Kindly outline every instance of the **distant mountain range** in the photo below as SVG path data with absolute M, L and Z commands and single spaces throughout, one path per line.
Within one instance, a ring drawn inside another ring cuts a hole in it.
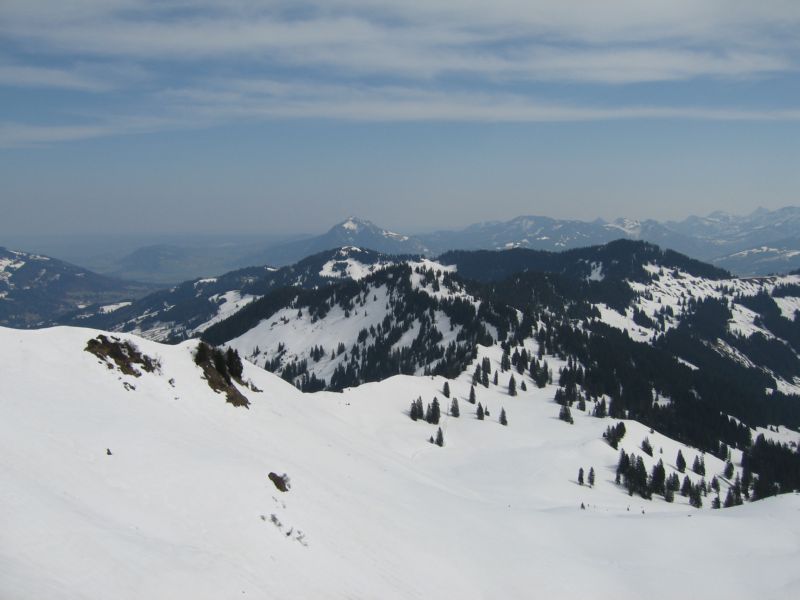
M 681 221 L 634 220 L 622 218 L 609 222 L 602 220 L 586 221 L 535 216 L 521 216 L 508 221 L 493 221 L 474 224 L 459 230 L 444 230 L 418 235 L 393 232 L 364 219 L 349 217 L 322 234 L 257 247 L 252 242 L 216 247 L 168 245 L 164 244 L 143 247 L 99 269 L 103 274 L 161 283 L 175 282 L 200 276 L 212 276 L 243 267 L 269 265 L 278 267 L 292 264 L 310 255 L 344 246 L 353 246 L 388 254 L 422 255 L 434 257 L 451 250 L 524 248 L 557 251 L 602 244 L 621 238 L 647 241 L 714 264 L 743 276 L 788 272 L 800 268 L 800 207 L 788 207 L 773 211 L 760 209 L 742 216 L 716 212 L 704 217 L 693 216 Z

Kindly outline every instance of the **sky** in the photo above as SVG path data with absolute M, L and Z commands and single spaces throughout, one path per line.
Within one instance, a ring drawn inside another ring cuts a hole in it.
M 625 217 L 672 219 L 719 210 L 740 213 L 800 204 L 800 3 L 795 0 L 607 0 L 603 2 L 572 0 L 407 0 L 400 2 L 364 0 L 226 0 L 1 0 L 0 17 L 0 234 L 168 233 L 289 233 L 321 231 L 352 213 L 399 231 L 417 232 L 527 214 L 585 219 Z

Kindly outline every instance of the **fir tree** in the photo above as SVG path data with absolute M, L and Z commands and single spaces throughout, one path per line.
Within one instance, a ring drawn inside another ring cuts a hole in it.
M 476 403 L 476 399 L 475 388 L 473 384 L 470 389 L 469 400 L 470 403 L 474 404 Z
M 449 382 L 445 381 L 443 388 L 443 393 L 444 397 L 449 398 L 450 396 L 450 389 Z
M 506 413 L 504 408 L 501 408 L 501 412 L 499 418 L 499 423 L 504 426 L 508 425 Z
M 435 444 L 441 447 L 444 445 L 443 433 L 441 427 L 437 428 L 437 432 L 435 440 Z
M 429 410 L 426 414 L 426 422 L 433 424 L 438 424 L 440 420 L 440 406 L 437 398 L 435 396 L 429 408 Z
M 601 399 L 595 406 L 594 411 L 594 416 L 600 418 L 605 418 L 607 415 L 607 410 L 606 406 L 605 399 Z
M 729 459 L 726 463 L 724 470 L 724 474 L 725 478 L 729 480 L 733 477 L 734 471 L 734 466 L 733 464 Z
M 493 378 L 493 385 L 498 385 L 498 372 L 496 369 Z
M 680 492 L 682 496 L 686 497 L 689 496 L 693 488 L 692 484 L 687 474 L 683 481 Z
M 672 503 L 674 500 L 674 492 L 672 488 L 670 487 L 666 487 L 664 495 L 664 500 L 667 502 Z
M 647 454 L 652 457 L 653 455 L 653 451 L 649 438 L 645 437 L 641 444 L 641 449 Z
M 508 388 L 508 392 L 510 396 L 516 396 L 517 394 L 516 385 L 516 381 L 513 374 L 512 374 L 509 381 Z
M 679 449 L 676 460 L 676 466 L 679 472 L 684 473 L 686 468 L 686 462 L 680 449 Z
M 569 407 L 565 404 L 561 409 L 559 415 L 559 419 L 560 419 L 571 424 L 574 423 Z
M 456 417 L 456 418 L 460 417 L 460 411 L 457 399 L 453 397 L 451 404 L 450 410 L 451 416 Z
M 476 410 L 477 419 L 480 420 L 484 420 L 484 411 L 482 406 L 481 403 L 478 403 L 477 412 Z
M 231 376 L 240 381 L 243 374 L 243 365 L 241 359 L 237 350 L 229 347 L 226 352 L 226 363 L 227 369 Z
M 593 467 L 590 467 L 590 469 L 588 475 L 588 485 L 593 488 L 595 481 L 595 473 Z
M 582 486 L 584 485 L 584 472 L 583 467 L 579 468 L 578 477 L 578 484 Z
M 733 489 L 729 487 L 723 505 L 724 508 L 729 508 L 735 505 Z
M 416 401 L 412 401 L 411 403 L 410 412 L 409 412 L 411 420 L 416 421 L 420 418 L 420 416 L 417 411 L 417 405 Z
M 653 467 L 650 479 L 650 491 L 655 494 L 664 495 L 665 493 L 665 487 L 666 475 L 663 463 L 660 459 L 657 464 Z
M 527 391 L 527 386 L 524 380 L 522 380 L 520 384 L 520 389 L 523 391 Z
M 209 361 L 210 357 L 210 347 L 204 342 L 199 342 L 197 348 L 195 355 L 195 364 L 201 365 Z

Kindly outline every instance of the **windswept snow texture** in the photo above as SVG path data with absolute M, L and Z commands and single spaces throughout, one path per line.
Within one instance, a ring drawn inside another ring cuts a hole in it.
M 443 413 L 444 448 L 426 442 L 437 427 L 408 419 L 407 410 L 412 398 L 442 398 L 442 378 L 399 376 L 344 392 L 304 395 L 272 374 L 246 364 L 244 374 L 261 392 L 241 388 L 251 401 L 250 409 L 235 408 L 210 389 L 191 357 L 195 341 L 169 347 L 121 333 L 143 353 L 159 361 L 160 370 L 135 377 L 120 374 L 83 349 L 96 330 L 62 328 L 36 331 L 0 330 L 0 482 L 0 597 L 18 600 L 61 599 L 388 598 L 559 598 L 670 599 L 684 592 L 699 598 L 790 598 L 797 593 L 796 565 L 800 554 L 800 496 L 788 495 L 726 510 L 692 509 L 680 495 L 674 504 L 628 496 L 613 481 L 617 453 L 600 438 L 612 419 L 598 419 L 574 410 L 575 425 L 558 421 L 552 386 L 508 396 L 504 385 L 477 388 L 478 399 L 492 414 L 480 422 L 466 399 L 471 377 L 466 373 L 449 383 L 462 408 L 460 419 Z M 646 435 L 670 473 L 678 448 L 690 462 L 697 452 L 627 420 L 622 447 L 635 452 Z M 579 486 L 575 480 L 579 467 L 596 470 L 596 487 Z M 291 489 L 282 494 L 267 477 L 270 472 L 289 474 Z M 707 476 L 721 472 L 721 461 L 705 456 Z M 479 359 L 486 353 L 496 366 L 500 350 L 481 348 Z M 507 428 L 496 422 L 502 406 L 509 413 Z

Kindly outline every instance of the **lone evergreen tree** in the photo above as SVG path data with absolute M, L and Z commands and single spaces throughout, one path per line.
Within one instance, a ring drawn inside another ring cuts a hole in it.
M 559 415 L 559 419 L 560 419 L 571 424 L 575 423 L 571 415 L 571 411 L 567 405 L 562 405 Z
M 470 389 L 469 400 L 470 403 L 474 404 L 476 403 L 476 399 L 475 388 L 473 384 Z
M 590 467 L 590 469 L 588 475 L 588 483 L 590 487 L 593 487 L 595 482 L 595 473 L 593 467 Z
M 449 384 L 446 380 L 443 387 L 443 393 L 444 397 L 449 398 L 450 396 L 450 388 Z
M 679 450 L 677 456 L 676 462 L 676 466 L 679 472 L 684 473 L 686 468 L 686 462 L 680 449 Z
M 581 466 L 581 468 L 579 468 L 578 477 L 578 484 L 582 486 L 584 485 L 584 470 Z
M 443 434 L 443 433 L 440 427 L 437 430 L 437 432 L 435 440 L 435 444 L 439 446 L 440 447 L 442 447 L 444 443 Z
M 527 391 L 527 386 L 524 380 L 520 382 L 520 389 L 523 391 Z
M 501 412 L 499 417 L 499 421 L 501 425 L 506 426 L 508 425 L 506 413 L 504 409 L 505 408 L 501 408 Z
M 477 419 L 480 420 L 484 420 L 484 411 L 482 406 L 481 403 L 478 403 L 477 412 L 476 411 Z
M 450 410 L 451 416 L 456 417 L 456 418 L 460 417 L 460 411 L 457 399 L 453 397 L 451 404 Z
M 494 385 L 498 385 L 498 372 L 496 369 L 494 375 L 493 379 L 493 383 Z
M 516 385 L 516 381 L 513 374 L 512 374 L 509 381 L 508 388 L 508 392 L 510 396 L 516 396 L 517 394 Z

